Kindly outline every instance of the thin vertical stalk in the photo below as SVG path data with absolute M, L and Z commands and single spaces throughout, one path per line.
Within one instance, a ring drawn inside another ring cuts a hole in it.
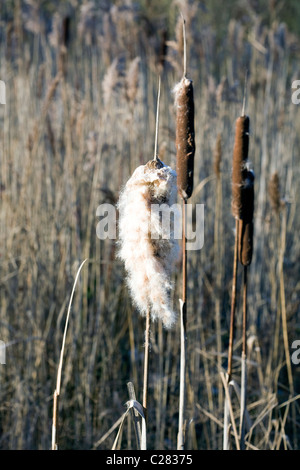
M 232 289 L 231 309 L 230 322 L 229 344 L 228 355 L 228 366 L 227 371 L 228 379 L 228 383 L 230 382 L 232 373 L 232 361 L 233 349 L 234 329 L 235 319 L 236 303 L 237 281 L 238 254 L 238 243 L 239 225 L 239 221 L 240 220 L 236 219 L 235 235 L 234 256 L 233 272 Z
M 143 389 L 143 403 L 144 413 L 147 420 L 148 393 L 148 389 L 149 367 L 149 358 L 150 336 L 150 310 L 148 309 L 146 316 L 145 338 L 145 343 L 144 364 L 144 368 Z
M 236 218 L 235 234 L 234 257 L 233 268 L 232 291 L 231 307 L 229 339 L 228 358 L 227 375 L 226 377 L 228 388 L 230 383 L 232 374 L 232 364 L 233 346 L 234 332 L 235 318 L 236 302 L 237 280 L 238 256 L 238 246 L 239 224 L 239 220 Z M 229 397 L 225 396 L 224 407 L 224 417 L 223 440 L 223 450 L 229 450 L 229 439 L 228 428 L 230 420 L 229 413 L 229 409 L 228 398 Z
M 247 352 L 246 338 L 247 324 L 247 266 L 244 266 L 243 291 L 243 324 L 242 345 L 241 368 L 241 392 L 240 415 L 240 446 L 241 450 L 245 450 L 245 421 L 246 399 L 247 377 L 247 366 L 246 362 Z
M 184 450 L 185 432 L 184 418 L 185 410 L 186 386 L 186 349 L 187 345 L 186 324 L 187 277 L 187 264 L 186 241 L 186 199 L 181 200 L 183 204 L 182 219 L 182 299 L 180 299 L 180 340 L 181 344 L 180 361 L 180 380 L 179 403 L 179 423 L 177 441 L 177 450 Z
M 77 281 L 81 270 L 83 266 L 87 259 L 85 259 L 81 264 L 77 272 L 73 286 L 68 308 L 63 337 L 62 345 L 60 355 L 60 357 L 57 374 L 56 388 L 54 392 L 53 399 L 54 399 L 53 404 L 53 412 L 52 435 L 52 450 L 57 450 L 58 448 L 57 436 L 58 420 L 58 405 L 60 393 L 61 385 L 61 380 L 63 360 L 66 338 L 68 326 L 71 307 Z
M 161 79 L 159 75 L 158 90 L 157 101 L 156 120 L 155 140 L 154 151 L 154 158 L 152 158 L 156 161 L 158 158 L 158 139 L 159 121 L 159 107 L 160 103 L 161 85 Z

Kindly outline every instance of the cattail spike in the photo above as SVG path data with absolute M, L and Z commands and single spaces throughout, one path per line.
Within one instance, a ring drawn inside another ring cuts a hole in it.
M 280 185 L 278 172 L 276 171 L 271 177 L 269 182 L 268 185 L 268 191 L 271 205 L 276 214 L 280 212 L 282 205 L 282 203 L 280 195 Z
M 175 103 L 177 108 L 176 121 L 176 141 L 177 159 L 176 166 L 178 191 L 180 196 L 186 200 L 191 197 L 193 190 L 194 157 L 195 153 L 195 141 L 194 118 L 194 107 L 193 86 L 192 81 L 184 77 L 174 88 L 175 98 Z
M 245 266 L 249 266 L 252 260 L 253 244 L 253 226 L 254 204 L 254 173 L 249 170 L 245 179 L 242 190 L 242 201 L 241 220 L 239 220 L 239 259 L 242 265 Z
M 159 109 L 160 101 L 161 83 L 161 79 L 159 75 L 158 90 L 157 101 L 156 120 L 155 142 L 154 151 L 154 160 L 156 161 L 158 158 L 157 147 L 158 149 L 158 137 L 159 119 Z
M 237 219 L 241 219 L 242 203 L 242 191 L 243 183 L 247 175 L 247 163 L 249 143 L 249 125 L 250 121 L 248 116 L 240 116 L 236 121 L 235 144 L 234 142 L 233 158 L 232 181 L 232 210 L 233 216 Z

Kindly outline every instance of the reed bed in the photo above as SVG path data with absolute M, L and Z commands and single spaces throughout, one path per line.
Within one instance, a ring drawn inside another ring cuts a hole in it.
M 70 313 L 60 388 L 58 442 L 59 449 L 136 449 L 135 419 L 125 419 L 116 442 L 117 433 L 128 403 L 128 381 L 133 383 L 137 400 L 142 396 L 143 385 L 145 320 L 132 303 L 122 262 L 116 256 L 116 240 L 98 240 L 96 208 L 102 203 L 117 204 L 121 190 L 139 165 L 145 165 L 152 156 L 157 104 L 157 77 L 161 75 L 159 158 L 172 169 L 176 168 L 176 115 L 172 91 L 182 73 L 182 18 L 177 9 L 162 6 L 149 9 L 144 2 L 122 6 L 120 2 L 91 2 L 44 10 L 36 2 L 1 3 L 0 42 L 1 56 L 0 77 L 6 84 L 6 105 L 0 105 L 0 272 L 0 339 L 6 343 L 6 364 L 0 367 L 0 449 L 50 449 L 53 401 L 67 309 L 76 274 L 83 260 L 88 260 L 78 279 Z M 219 29 L 210 5 L 206 13 L 197 2 L 178 2 L 186 22 L 188 74 L 194 80 L 195 144 L 193 191 L 188 202 L 205 204 L 204 248 L 187 254 L 187 324 L 185 430 L 185 449 L 222 449 L 223 420 L 231 303 L 234 219 L 231 214 L 231 175 L 236 116 L 240 115 L 245 69 L 249 70 L 247 114 L 251 117 L 250 160 L 255 172 L 254 242 L 247 294 L 247 407 L 244 442 L 246 449 L 299 449 L 299 366 L 288 360 L 292 340 L 299 339 L 299 286 L 298 271 L 299 229 L 297 181 L 299 177 L 299 108 L 291 103 L 291 82 L 298 74 L 299 38 L 282 25 L 283 11 L 257 12 L 250 3 L 230 19 L 225 17 Z M 169 332 L 156 320 L 151 326 L 151 357 L 148 380 L 147 448 L 170 449 L 177 448 L 180 359 L 180 325 L 178 320 Z M 240 381 L 243 319 L 240 309 L 236 317 L 232 362 L 233 396 L 231 403 L 231 449 L 239 445 L 240 408 L 238 398 Z M 268 193 L 269 179 L 277 171 L 280 182 L 280 204 L 277 210 Z M 181 295 L 180 271 L 174 270 L 171 301 L 176 306 Z M 222 142 L 215 159 L 216 140 Z M 125 417 L 139 413 L 133 407 Z M 245 24 L 243 11 L 249 20 Z

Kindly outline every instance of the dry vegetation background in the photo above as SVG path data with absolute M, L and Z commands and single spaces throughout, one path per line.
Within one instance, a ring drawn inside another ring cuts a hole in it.
M 175 169 L 175 112 L 171 90 L 182 76 L 182 39 L 179 8 L 186 19 L 188 74 L 194 83 L 196 147 L 195 164 L 195 188 L 191 202 L 205 204 L 205 238 L 203 250 L 188 253 L 188 320 L 187 449 L 221 449 L 224 393 L 219 370 L 226 370 L 234 238 L 234 220 L 231 214 L 231 167 L 235 120 L 241 111 L 245 70 L 249 69 L 249 90 L 246 110 L 251 120 L 250 157 L 255 173 L 255 251 L 249 272 L 248 379 L 248 408 L 251 421 L 246 438 L 248 449 L 299 449 L 299 403 L 300 365 L 291 365 L 292 377 L 290 381 L 283 343 L 282 313 L 286 311 L 289 343 L 300 339 L 299 316 L 299 141 L 300 129 L 299 108 L 291 102 L 291 82 L 299 77 L 300 42 L 295 29 L 300 20 L 299 7 L 295 1 L 231 1 L 220 11 L 220 1 L 90 1 L 40 2 L 36 0 L 1 1 L 0 40 L 0 78 L 6 82 L 6 105 L 0 108 L 1 197 L 0 202 L 0 339 L 7 343 L 6 364 L 0 366 L 0 449 L 50 449 L 53 397 L 67 307 L 77 269 L 84 258 L 90 258 L 82 270 L 72 306 L 63 367 L 58 440 L 61 449 L 110 449 L 117 430 L 107 433 L 123 413 L 128 399 L 127 382 L 132 380 L 139 401 L 142 391 L 144 321 L 131 305 L 121 263 L 115 259 L 115 243 L 96 238 L 96 208 L 103 202 L 116 203 L 120 189 L 137 166 L 147 162 L 153 154 L 158 73 L 162 77 L 159 142 L 160 158 Z M 156 323 L 152 324 L 149 387 L 148 448 L 175 449 L 178 424 L 179 361 L 179 325 L 169 333 Z M 238 384 L 240 379 L 241 302 L 239 297 L 233 373 Z M 277 170 L 279 176 L 281 205 L 273 209 L 268 193 L 268 181 Z M 135 448 L 134 429 L 128 420 L 124 428 L 121 448 Z M 215 150 L 219 134 L 222 152 L 218 164 Z M 178 308 L 179 285 L 173 299 Z

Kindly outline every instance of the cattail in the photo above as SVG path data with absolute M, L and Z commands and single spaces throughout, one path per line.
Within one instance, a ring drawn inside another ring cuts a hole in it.
M 159 212 L 151 211 L 152 204 L 159 204 L 163 216 L 163 210 L 168 210 L 168 206 L 175 204 L 177 191 L 176 180 L 176 173 L 157 158 L 137 168 L 125 186 L 120 196 L 118 205 L 119 211 L 119 233 L 120 241 L 119 258 L 124 261 L 128 277 L 127 281 L 133 301 L 142 315 L 146 315 L 149 310 L 153 320 L 160 319 L 166 328 L 171 328 L 176 320 L 176 316 L 170 305 L 170 293 L 173 287 L 170 277 L 179 252 L 177 240 L 172 239 L 172 230 L 168 238 L 164 232 L 165 228 L 161 224 Z
M 188 79 L 184 76 L 180 82 L 174 87 L 175 99 L 175 104 L 177 109 L 176 120 L 176 141 L 177 159 L 176 163 L 177 181 L 178 190 L 181 197 L 185 200 L 191 197 L 193 190 L 194 157 L 195 153 L 195 142 L 194 119 L 194 107 L 193 86 L 192 81 Z
M 117 56 L 110 65 L 107 70 L 102 81 L 103 98 L 105 106 L 108 105 L 113 95 L 120 84 L 121 68 L 121 61 Z
M 177 185 L 179 194 L 185 202 L 191 197 L 193 190 L 194 157 L 195 153 L 194 109 L 194 101 L 192 80 L 186 78 L 186 40 L 185 21 L 182 17 L 183 23 L 182 27 L 183 39 L 183 50 L 184 54 L 183 61 L 183 76 L 180 82 L 176 84 L 173 90 L 175 96 L 176 118 L 176 161 Z
M 251 263 L 252 259 L 253 247 L 253 221 L 246 223 L 242 221 L 239 226 L 239 260 L 243 266 L 247 266 Z
M 132 60 L 130 64 L 126 73 L 125 82 L 125 87 L 126 99 L 133 104 L 134 104 L 135 99 L 138 91 L 138 82 L 139 66 L 140 58 L 138 55 L 136 58 Z
M 268 185 L 268 191 L 271 205 L 276 214 L 278 214 L 279 213 L 282 206 L 282 202 L 280 196 L 280 185 L 278 172 L 276 171 L 271 177 L 271 178 Z
M 247 175 L 247 163 L 249 143 L 249 125 L 250 121 L 248 116 L 240 116 L 236 121 L 236 127 L 235 140 L 233 154 L 232 184 L 232 210 L 233 216 L 237 219 L 242 219 L 242 190 L 245 179 Z
M 254 203 L 254 172 L 247 169 L 247 162 L 244 161 L 246 168 L 242 171 L 243 177 L 239 193 L 240 198 L 239 217 L 239 228 L 238 245 L 239 260 L 243 266 L 247 266 L 251 263 L 253 248 L 253 225 Z

